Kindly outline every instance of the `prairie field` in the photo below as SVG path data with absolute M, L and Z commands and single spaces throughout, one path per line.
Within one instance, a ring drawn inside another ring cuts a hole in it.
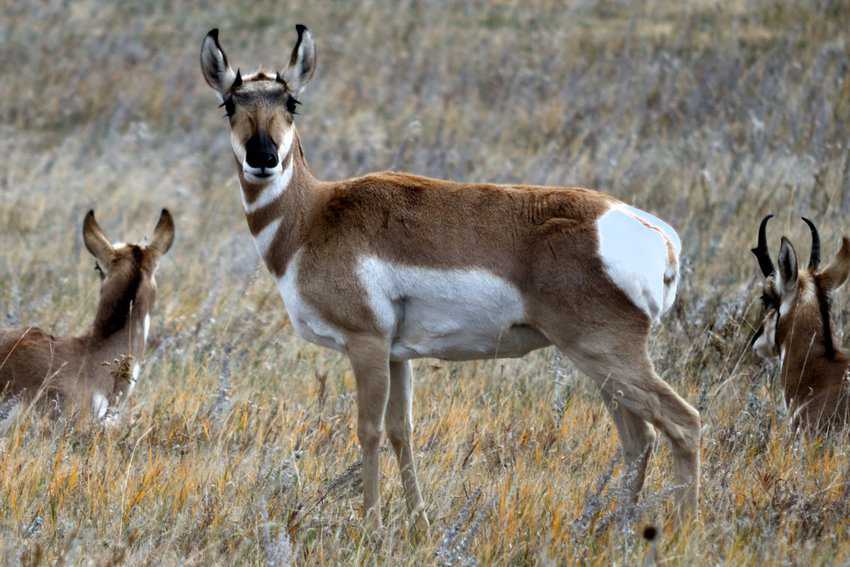
M 472 0 L 229 2 L 3 0 L 0 27 L 0 326 L 38 325 L 58 335 L 83 333 L 93 318 L 99 282 L 79 233 L 84 213 L 91 207 L 112 239 L 134 242 L 150 234 L 162 206 L 174 213 L 178 238 L 157 272 L 159 289 L 141 381 L 115 427 L 3 405 L 0 432 L 0 557 L 4 564 L 137 565 L 328 564 L 587 565 L 850 565 L 850 439 L 799 438 L 790 433 L 775 366 L 756 360 L 747 347 L 760 317 L 760 273 L 750 252 L 761 216 L 776 213 L 770 231 L 774 254 L 784 233 L 807 260 L 809 236 L 800 214 L 818 222 L 826 258 L 834 255 L 850 214 L 850 4 L 843 0 L 620 1 Z M 676 304 L 655 330 L 650 348 L 659 374 L 702 413 L 701 513 L 680 526 L 675 523 L 670 452 L 665 440 L 656 444 L 639 505 L 624 505 L 619 440 L 595 387 L 552 348 L 519 359 L 453 363 L 427 359 L 415 362 L 414 446 L 432 531 L 421 538 L 410 538 L 398 469 L 390 448 L 382 450 L 383 531 L 375 535 L 362 527 L 354 378 L 345 357 L 295 337 L 273 280 L 257 257 L 244 218 L 226 121 L 198 66 L 201 39 L 216 26 L 233 67 L 279 69 L 287 63 L 298 22 L 311 27 L 318 50 L 318 73 L 302 97 L 297 123 L 307 159 L 318 178 L 332 180 L 389 168 L 462 181 L 586 186 L 602 190 L 670 221 L 683 238 L 683 276 Z M 850 294 L 842 289 L 833 300 L 837 329 L 846 327 Z M 659 530 L 651 545 L 642 536 L 645 525 Z

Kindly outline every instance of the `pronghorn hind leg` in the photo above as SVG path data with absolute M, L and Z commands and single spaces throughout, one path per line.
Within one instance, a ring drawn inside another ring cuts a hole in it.
M 678 511 L 681 516 L 696 510 L 699 492 L 700 446 L 700 417 L 698 412 L 657 376 L 645 348 L 645 337 L 618 340 L 609 336 L 583 341 L 583 348 L 565 344 L 561 349 L 608 394 L 612 403 L 621 406 L 635 416 L 653 425 L 667 437 L 671 444 L 674 468 L 675 483 L 682 487 L 678 492 Z
M 411 445 L 411 437 L 413 428 L 412 407 L 412 383 L 410 361 L 390 361 L 390 394 L 386 417 L 387 434 L 396 456 L 402 480 L 406 503 L 415 532 L 422 534 L 427 533 L 429 525 L 418 481 L 414 456 Z
M 656 435 L 655 429 L 646 421 L 621 405 L 604 389 L 600 389 L 601 396 L 615 423 L 622 446 L 625 467 L 623 481 L 624 488 L 629 497 L 629 504 L 636 504 L 643 486 L 647 467 Z
M 369 524 L 376 528 L 382 525 L 380 505 L 379 476 L 379 450 L 389 393 L 389 355 L 387 342 L 383 337 L 367 336 L 358 336 L 350 339 L 347 345 L 347 353 L 352 365 L 357 385 L 358 435 L 362 451 L 362 476 L 364 496 L 364 513 Z

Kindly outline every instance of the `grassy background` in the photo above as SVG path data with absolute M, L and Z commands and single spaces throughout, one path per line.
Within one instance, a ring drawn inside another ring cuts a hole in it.
M 93 316 L 98 281 L 79 235 L 82 216 L 92 206 L 112 238 L 132 241 L 150 233 L 163 205 L 175 212 L 179 240 L 163 262 L 144 378 L 115 430 L 22 414 L 0 436 L 0 553 L 6 563 L 50 561 L 145 564 L 269 563 L 518 564 L 571 562 L 636 564 L 651 551 L 638 535 L 644 523 L 659 525 L 658 557 L 674 564 L 762 563 L 845 564 L 850 560 L 850 460 L 847 441 L 796 441 L 789 436 L 772 369 L 755 362 L 745 346 L 758 313 L 755 263 L 749 253 L 761 215 L 774 211 L 773 245 L 783 231 L 808 255 L 808 237 L 798 215 L 812 216 L 820 225 L 826 256 L 835 252 L 850 206 L 848 37 L 850 6 L 844 1 L 779 2 L 774 0 L 515 1 L 289 2 L 225 3 L 144 1 L 126 5 L 99 0 L 10 2 L 0 17 L 0 320 L 5 325 L 36 323 L 59 334 L 82 332 Z M 670 460 L 664 443 L 654 453 L 640 508 L 619 509 L 617 438 L 597 393 L 550 349 L 519 360 L 456 364 L 427 360 L 416 363 L 415 446 L 433 532 L 419 545 L 408 540 L 398 471 L 387 449 L 384 460 L 385 533 L 377 544 L 361 531 L 352 374 L 343 358 L 295 338 L 271 279 L 260 267 L 243 218 L 224 119 L 197 66 L 200 41 L 208 29 L 217 26 L 232 63 L 245 69 L 284 64 L 295 38 L 295 22 L 312 28 L 319 51 L 318 75 L 305 94 L 298 123 L 309 161 L 319 178 L 337 179 L 389 167 L 458 180 L 584 185 L 599 188 L 672 221 L 684 241 L 684 279 L 678 300 L 652 344 L 659 373 L 703 412 L 702 516 L 678 531 L 670 524 Z M 841 328 L 846 321 L 846 293 L 834 303 Z

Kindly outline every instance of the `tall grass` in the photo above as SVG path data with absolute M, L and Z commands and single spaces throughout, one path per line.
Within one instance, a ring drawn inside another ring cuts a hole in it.
M 48 418 L 25 410 L 8 417 L 0 437 L 0 553 L 6 563 L 115 564 L 328 564 L 360 562 L 471 564 L 640 563 L 651 548 L 639 537 L 645 524 L 658 526 L 657 560 L 676 564 L 761 563 L 842 564 L 850 560 L 850 461 L 847 440 L 799 440 L 790 435 L 774 382 L 775 370 L 755 362 L 746 349 L 757 316 L 755 264 L 749 253 L 762 214 L 778 213 L 772 235 L 789 234 L 803 251 L 808 240 L 800 214 L 815 218 L 831 255 L 850 211 L 848 41 L 850 9 L 844 1 L 785 3 L 774 0 L 599 2 L 553 0 L 251 3 L 162 2 L 10 2 L 0 20 L 0 322 L 36 323 L 58 334 L 81 332 L 92 318 L 98 283 L 78 234 L 83 213 L 93 206 L 111 237 L 134 241 L 150 231 L 161 206 L 175 212 L 179 238 L 157 275 L 160 289 L 142 380 L 115 428 Z M 214 26 L 235 66 L 282 65 L 292 46 L 295 22 L 311 26 L 319 49 L 318 75 L 305 94 L 299 126 L 308 159 L 319 178 L 336 179 L 390 167 L 459 180 L 583 185 L 599 188 L 672 221 L 684 241 L 684 278 L 677 304 L 655 336 L 651 347 L 660 374 L 703 412 L 702 516 L 676 531 L 670 522 L 670 458 L 663 443 L 653 453 L 643 499 L 636 509 L 622 509 L 617 435 L 594 389 L 554 352 L 540 351 L 521 360 L 460 363 L 417 361 L 414 442 L 433 533 L 418 542 L 408 538 L 401 484 L 389 450 L 383 460 L 384 533 L 375 539 L 361 529 L 353 376 L 342 357 L 296 339 L 271 280 L 260 267 L 243 221 L 224 119 L 198 69 L 199 40 Z M 840 292 L 833 308 L 844 327 L 848 302 Z

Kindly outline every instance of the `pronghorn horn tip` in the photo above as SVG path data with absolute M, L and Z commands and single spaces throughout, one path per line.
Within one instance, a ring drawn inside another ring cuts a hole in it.
M 821 258 L 821 249 L 819 233 L 814 223 L 809 219 L 805 217 L 801 217 L 803 221 L 807 224 L 811 232 L 811 236 L 812 240 L 809 267 L 810 270 L 816 270 L 819 266 Z
M 762 272 L 765 277 L 769 277 L 775 272 L 775 268 L 771 259 L 767 245 L 766 230 L 767 223 L 775 215 L 769 214 L 762 219 L 759 228 L 757 247 L 750 249 L 757 259 Z

